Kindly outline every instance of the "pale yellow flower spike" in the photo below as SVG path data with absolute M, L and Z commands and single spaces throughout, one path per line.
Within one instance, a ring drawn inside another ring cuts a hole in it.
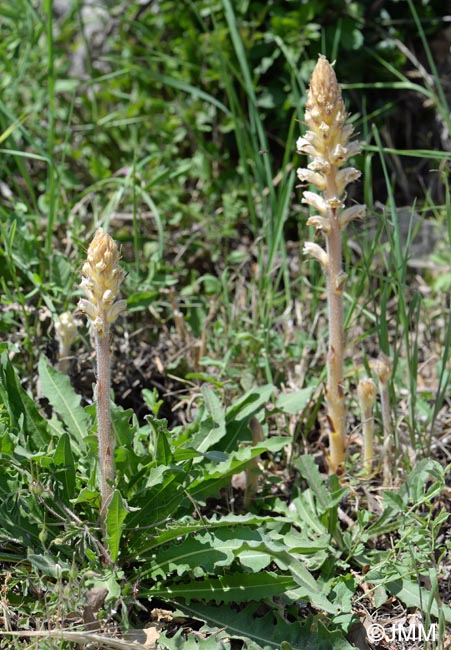
M 101 504 L 100 512 L 102 525 L 104 527 L 107 507 L 113 494 L 115 477 L 114 452 L 115 442 L 111 419 L 110 399 L 111 377 L 111 363 L 109 343 L 109 334 L 110 326 L 125 309 L 125 300 L 118 300 L 120 286 L 124 278 L 124 272 L 118 265 L 120 254 L 114 240 L 102 229 L 98 229 L 88 249 L 86 261 L 83 266 L 81 287 L 85 290 L 86 298 L 79 301 L 78 307 L 91 321 L 96 343 L 97 371 L 96 399 L 97 411 Z
M 78 306 L 79 310 L 86 314 L 90 319 L 94 328 L 100 336 L 105 336 L 109 327 L 125 309 L 126 303 L 123 299 L 116 301 L 119 294 L 120 286 L 124 278 L 124 272 L 118 265 L 120 255 L 116 243 L 103 229 L 99 228 L 88 249 L 87 259 L 82 268 L 82 281 L 80 286 L 84 289 L 87 299 L 80 299 Z
M 343 381 L 344 355 L 344 334 L 342 294 L 346 278 L 342 268 L 342 247 L 341 230 L 352 220 L 364 216 L 364 206 L 356 206 L 343 210 L 346 197 L 345 188 L 351 182 L 359 178 L 361 172 L 351 167 L 340 169 L 349 158 L 359 152 L 359 143 L 349 141 L 353 133 L 353 127 L 345 124 L 347 117 L 341 93 L 334 70 L 325 57 L 321 55 L 312 74 L 306 105 L 305 122 L 310 130 L 297 140 L 297 151 L 312 158 L 307 168 L 302 168 L 297 171 L 298 178 L 316 187 L 321 194 L 308 191 L 303 192 L 303 201 L 320 213 L 310 217 L 308 224 L 314 226 L 325 237 L 326 251 L 317 244 L 307 242 L 304 246 L 304 252 L 314 256 L 321 264 L 327 276 L 327 292 L 329 323 L 329 347 L 327 363 L 328 375 L 326 394 L 329 428 L 329 441 L 330 445 L 329 468 L 331 473 L 340 472 L 345 459 L 346 440 L 345 429 L 345 410 Z

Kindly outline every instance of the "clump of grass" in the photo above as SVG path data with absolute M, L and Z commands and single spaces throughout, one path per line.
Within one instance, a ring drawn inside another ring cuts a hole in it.
M 126 304 L 124 300 L 117 300 L 121 283 L 124 278 L 124 272 L 118 265 L 120 255 L 116 243 L 101 227 L 96 233 L 88 249 L 86 261 L 83 266 L 81 287 L 84 289 L 87 299 L 80 299 L 78 308 L 89 317 L 96 344 L 97 374 L 96 396 L 97 410 L 101 506 L 100 513 L 103 521 L 107 507 L 112 495 L 115 477 L 114 454 L 115 443 L 112 429 L 110 403 L 111 371 L 111 361 L 109 344 L 110 326 L 125 309 Z
M 310 217 L 306 224 L 314 226 L 324 235 L 326 242 L 326 251 L 316 243 L 308 242 L 304 245 L 304 253 L 310 254 L 318 260 L 326 273 L 329 332 L 329 345 L 327 359 L 327 378 L 326 395 L 330 442 L 329 473 L 339 473 L 345 458 L 346 439 L 345 426 L 346 414 L 343 383 L 344 367 L 344 332 L 342 292 L 347 278 L 342 266 L 342 231 L 351 220 L 363 217 L 365 210 L 364 205 L 357 205 L 344 209 L 345 189 L 349 183 L 359 178 L 360 172 L 352 167 L 339 168 L 352 156 L 360 151 L 359 142 L 349 142 L 353 132 L 353 126 L 345 124 L 347 117 L 341 92 L 334 70 L 325 57 L 320 56 L 311 77 L 306 106 L 305 121 L 310 130 L 297 140 L 297 152 L 310 156 L 311 160 L 307 168 L 298 169 L 298 178 L 303 182 L 311 184 L 318 188 L 321 194 L 304 190 L 303 202 L 313 207 L 319 214 Z

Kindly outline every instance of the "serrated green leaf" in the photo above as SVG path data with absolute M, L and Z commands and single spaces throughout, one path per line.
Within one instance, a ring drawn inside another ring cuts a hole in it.
M 53 456 L 54 465 L 58 468 L 56 474 L 63 487 L 63 493 L 66 500 L 70 500 L 74 495 L 76 482 L 74 460 L 72 453 L 69 435 L 65 432 L 59 440 Z
M 338 613 L 342 611 L 341 607 L 330 602 L 324 594 L 324 590 L 309 571 L 298 559 L 288 552 L 283 544 L 272 541 L 269 535 L 258 529 L 252 529 L 248 527 L 238 527 L 229 529 L 219 529 L 214 532 L 187 538 L 179 545 L 173 545 L 157 553 L 152 560 L 152 567 L 142 572 L 142 576 L 148 575 L 152 570 L 160 569 L 163 577 L 167 570 L 178 571 L 183 565 L 183 571 L 199 568 L 217 574 L 218 567 L 231 565 L 235 558 L 244 551 L 255 552 L 269 555 L 280 568 L 290 574 L 298 588 L 303 588 L 303 597 L 308 600 L 315 608 L 331 613 Z M 160 558 L 164 560 L 164 566 Z
M 166 632 L 159 636 L 158 641 L 158 650 L 230 650 L 231 646 L 230 641 L 218 639 L 215 631 L 209 631 L 211 635 L 207 637 L 201 636 L 196 633 L 186 633 L 185 628 L 180 628 L 175 635 L 167 636 Z
M 143 540 L 143 544 L 135 547 L 139 554 L 143 555 L 162 545 L 187 535 L 193 535 L 194 533 L 210 531 L 220 528 L 228 528 L 235 526 L 264 527 L 264 525 L 277 524 L 281 524 L 288 520 L 282 517 L 261 517 L 249 513 L 246 515 L 235 515 L 231 514 L 218 517 L 213 517 L 209 519 L 187 519 L 183 522 L 177 522 L 173 524 L 167 524 L 163 531 L 157 530 L 153 532 L 151 539 Z
M 151 597 L 182 598 L 188 601 L 195 599 L 220 603 L 260 601 L 273 596 L 281 594 L 297 585 L 292 577 L 269 572 L 244 574 L 240 573 L 201 580 L 191 581 L 187 583 L 178 583 L 150 589 L 142 594 Z
M 309 555 L 326 549 L 330 547 L 331 540 L 330 535 L 326 534 L 309 537 L 307 535 L 300 533 L 293 528 L 288 533 L 283 536 L 283 541 L 287 548 L 292 552 Z
M 241 610 L 225 605 L 218 607 L 191 602 L 191 603 L 178 603 L 178 609 L 186 615 L 204 621 L 209 629 L 216 629 L 223 630 L 230 637 L 253 643 L 250 647 L 261 650 L 279 650 L 283 642 L 291 644 L 292 650 L 331 650 L 331 645 L 323 645 L 312 623 L 311 617 L 301 622 L 290 623 L 280 617 L 274 612 L 268 612 L 262 617 L 257 614 L 258 604 L 252 604 Z M 346 650 L 351 650 L 349 643 Z M 341 650 L 345 650 L 344 645 Z
M 128 509 L 119 491 L 115 490 L 108 506 L 105 521 L 106 531 L 108 546 L 112 560 L 115 562 L 118 558 L 120 542 L 122 534 L 124 521 L 128 513 Z
M 225 543 L 221 546 L 211 534 L 207 533 L 206 535 L 186 537 L 183 541 L 160 550 L 152 557 L 152 566 L 141 573 L 143 577 L 150 574 L 152 578 L 163 577 L 170 573 L 174 573 L 180 576 L 190 571 L 194 571 L 196 576 L 216 572 L 216 567 L 225 565 L 230 566 L 234 560 L 236 544 L 229 544 Z
M 38 367 L 41 389 L 43 394 L 49 401 L 67 428 L 72 440 L 75 445 L 75 450 L 79 453 L 85 451 L 85 443 L 84 438 L 88 431 L 90 424 L 88 416 L 80 404 L 81 400 L 80 396 L 74 391 L 67 376 L 59 372 L 50 365 L 44 356 L 41 356 Z

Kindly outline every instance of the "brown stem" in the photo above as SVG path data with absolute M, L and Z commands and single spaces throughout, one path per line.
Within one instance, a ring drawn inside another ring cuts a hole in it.
M 330 431 L 329 439 L 330 445 L 330 454 L 329 461 L 331 473 L 336 473 L 345 460 L 345 408 L 343 388 L 344 348 L 343 317 L 342 284 L 344 276 L 342 268 L 342 244 L 341 229 L 338 222 L 337 210 L 334 208 L 330 224 L 330 231 L 327 237 L 328 266 L 327 271 L 327 291 L 329 323 L 329 347 L 327 361 L 327 372 L 328 376 L 326 394 Z
M 96 399 L 97 405 L 98 438 L 101 502 L 100 515 L 103 522 L 106 514 L 106 509 L 110 501 L 113 491 L 113 485 L 115 476 L 114 457 L 114 449 L 115 445 L 112 430 L 110 403 L 111 371 L 111 364 L 109 344 L 109 328 L 107 327 L 103 335 L 96 332 L 97 376 Z

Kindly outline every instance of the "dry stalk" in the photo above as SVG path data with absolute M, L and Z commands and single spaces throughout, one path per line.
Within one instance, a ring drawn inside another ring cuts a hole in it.
M 110 403 L 111 373 L 111 362 L 109 342 L 110 326 L 125 309 L 125 300 L 117 300 L 120 286 L 124 278 L 124 272 L 118 265 L 120 254 L 114 240 L 102 229 L 98 229 L 88 249 L 87 259 L 83 266 L 81 287 L 84 289 L 87 299 L 80 299 L 78 307 L 91 320 L 91 327 L 96 341 L 97 375 L 96 396 L 97 412 L 101 503 L 100 514 L 103 521 L 113 490 L 115 477 L 114 454 L 115 442 L 112 429 Z
M 323 233 L 326 240 L 326 251 L 316 243 L 308 242 L 304 244 L 304 253 L 310 254 L 320 262 L 327 276 L 327 290 L 329 337 L 326 396 L 329 427 L 329 473 L 339 473 L 345 460 L 346 439 L 345 426 L 346 414 L 343 385 L 344 363 L 344 336 L 342 291 L 347 277 L 342 268 L 342 231 L 350 221 L 365 216 L 365 206 L 357 204 L 344 210 L 345 189 L 348 184 L 360 177 L 360 172 L 352 167 L 340 168 L 348 159 L 360 151 L 359 142 L 349 142 L 353 132 L 353 126 L 344 124 L 347 118 L 341 93 L 334 70 L 325 57 L 321 55 L 312 74 L 306 105 L 305 121 L 310 130 L 297 140 L 297 152 L 310 156 L 311 160 L 307 168 L 298 169 L 297 174 L 301 181 L 316 186 L 322 194 L 307 191 L 303 192 L 303 202 L 313 207 L 319 213 L 310 217 L 307 223 Z

